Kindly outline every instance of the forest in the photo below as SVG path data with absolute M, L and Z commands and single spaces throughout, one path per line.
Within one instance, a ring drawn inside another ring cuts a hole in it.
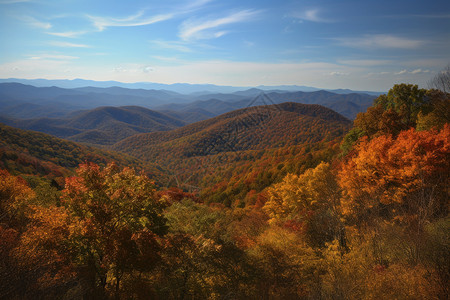
M 255 107 L 245 108 L 169 131 L 137 134 L 112 146 L 116 152 L 97 149 L 37 133 L 0 125 L 0 299 L 448 299 L 450 292 L 450 218 L 449 214 L 450 146 L 450 94 L 444 89 L 422 89 L 412 84 L 396 84 L 387 93 L 376 98 L 366 112 L 359 113 L 353 123 L 330 109 L 317 105 L 286 103 L 261 108 Z

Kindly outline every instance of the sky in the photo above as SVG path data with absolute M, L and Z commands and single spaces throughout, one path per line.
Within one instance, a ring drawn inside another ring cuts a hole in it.
M 432 0 L 373 0 L 348 1 L 344 0 L 275 1 L 261 0 L 157 0 L 123 0 L 0 0 L 0 78 L 47 79 L 73 79 L 78 78 L 102 81 L 211 84 L 239 86 L 278 85 L 300 85 L 331 89 L 346 88 L 357 90 L 386 91 L 397 83 L 413 83 L 425 88 L 430 79 L 450 64 L 450 1 Z

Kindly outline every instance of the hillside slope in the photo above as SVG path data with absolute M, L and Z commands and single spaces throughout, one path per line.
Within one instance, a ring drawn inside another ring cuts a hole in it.
M 54 137 L 43 133 L 18 129 L 0 123 L 0 169 L 6 169 L 14 174 L 45 176 L 51 178 L 60 178 L 72 174 L 73 170 L 80 164 L 88 161 L 103 165 L 109 162 L 114 162 L 123 167 L 127 166 L 135 168 L 139 170 L 144 170 L 155 179 L 161 178 L 162 174 L 161 170 L 157 167 L 149 163 L 145 163 L 127 155 L 111 151 L 102 150 L 82 145 Z
M 245 195 L 249 190 L 261 190 L 288 172 L 299 173 L 308 165 L 328 159 L 351 124 L 349 120 L 330 109 L 317 105 L 310 105 L 294 103 L 284 103 L 276 105 L 251 107 L 230 112 L 214 118 L 192 124 L 170 131 L 141 134 L 130 137 L 114 145 L 113 149 L 159 165 L 172 172 L 175 180 L 167 185 L 183 183 L 185 189 L 198 188 L 207 193 L 221 182 L 233 180 L 242 185 L 246 179 L 247 188 L 239 190 Z M 273 169 L 278 167 L 276 176 L 268 175 Z M 220 202 L 224 201 L 211 196 L 207 198 Z M 230 200 L 237 195 L 233 194 L 229 196 Z M 253 179 L 247 180 L 249 176 Z
M 220 152 L 263 149 L 288 145 L 293 145 L 308 142 L 316 142 L 322 140 L 326 135 L 335 136 L 342 133 L 350 124 L 349 120 L 330 109 L 317 105 L 310 105 L 295 103 L 283 103 L 278 105 L 250 107 L 230 112 L 214 118 L 188 125 L 178 129 L 166 132 L 159 132 L 137 135 L 126 139 L 114 145 L 114 149 L 130 153 L 147 160 L 157 158 L 162 153 L 167 153 L 169 148 L 187 157 L 195 155 L 205 155 L 216 154 Z
M 163 113 L 150 110 L 142 107 L 130 106 L 122 107 L 100 107 L 92 110 L 82 111 L 72 113 L 66 118 L 46 118 L 19 120 L 8 118 L 2 118 L 1 121 L 8 125 L 23 129 L 39 131 L 75 141 L 93 144 L 108 145 L 130 136 L 140 133 L 170 130 L 185 125 L 185 122 Z

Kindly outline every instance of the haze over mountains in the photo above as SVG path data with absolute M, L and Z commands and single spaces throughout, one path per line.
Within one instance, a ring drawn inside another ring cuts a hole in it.
M 63 88 L 71 88 L 94 87 L 102 88 L 115 87 L 119 87 L 131 89 L 146 89 L 167 90 L 183 94 L 200 93 L 231 93 L 254 88 L 252 87 L 221 86 L 212 84 L 188 84 L 184 83 L 166 84 L 146 82 L 126 83 L 115 81 L 99 81 L 79 79 L 68 80 L 66 79 L 59 80 L 37 79 L 27 79 L 10 78 L 6 79 L 0 79 L 0 83 L 15 82 L 38 87 L 50 87 L 55 86 Z M 260 85 L 255 88 L 263 90 L 306 91 L 304 92 L 323 90 L 323 89 L 314 87 L 293 85 L 269 86 Z M 385 92 L 367 91 L 354 91 L 347 89 L 331 89 L 329 91 L 341 94 L 345 94 L 354 92 L 368 94 L 377 96 Z

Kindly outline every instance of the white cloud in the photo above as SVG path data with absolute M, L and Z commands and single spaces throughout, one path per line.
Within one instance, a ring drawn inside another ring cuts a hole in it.
M 393 74 L 397 75 L 412 74 L 431 73 L 430 72 L 430 70 L 423 70 L 420 68 L 416 69 L 415 69 L 411 71 L 409 71 L 405 69 L 402 70 Z
M 369 48 L 373 49 L 386 48 L 411 49 L 417 48 L 424 44 L 424 41 L 417 40 L 404 38 L 396 36 L 384 34 L 376 34 L 372 35 L 365 35 L 361 37 L 353 38 L 333 38 L 339 45 L 348 47 L 357 48 Z
M 95 27 L 100 31 L 102 31 L 109 27 L 126 27 L 143 26 L 152 24 L 168 20 L 180 15 L 195 11 L 203 6 L 213 0 L 196 0 L 194 1 L 190 1 L 185 5 L 173 10 L 170 12 L 161 14 L 157 14 L 150 16 L 145 16 L 145 10 L 141 10 L 135 14 L 130 16 L 121 18 L 113 17 L 107 17 L 87 15 L 87 16 L 92 22 Z
M 431 72 L 428 70 L 423 70 L 419 68 L 420 69 L 416 69 L 412 71 L 411 70 L 411 74 L 427 73 Z
M 212 0 L 197 0 L 195 1 L 191 1 L 186 5 L 185 9 L 194 9 L 203 6 L 208 3 L 214 1 Z
M 87 31 L 69 31 L 67 32 L 46 32 L 47 34 L 60 37 L 74 38 L 87 33 Z
M 302 21 L 321 22 L 326 23 L 331 21 L 319 16 L 320 10 L 321 9 L 316 8 L 315 9 L 311 9 L 301 12 L 296 12 L 290 15 L 290 16 L 300 20 Z
M 79 48 L 90 48 L 90 46 L 88 45 L 82 44 L 78 44 L 66 42 L 58 42 L 54 41 L 56 42 L 51 42 L 51 45 L 59 47 Z
M 153 16 L 144 16 L 144 12 L 143 10 L 134 15 L 123 18 L 100 17 L 96 16 L 92 16 L 88 15 L 88 17 L 93 23 L 96 28 L 100 31 L 102 31 L 109 27 L 126 27 L 141 26 L 148 25 L 163 21 L 168 20 L 174 17 L 173 13 L 155 15 Z
M 222 36 L 228 32 L 224 31 L 214 31 L 216 28 L 235 23 L 243 22 L 252 20 L 256 16 L 261 12 L 253 10 L 243 10 L 224 17 L 214 19 L 204 20 L 196 20 L 192 19 L 186 21 L 181 24 L 179 36 L 182 40 L 187 41 L 202 39 L 215 38 Z
M 154 55 L 156 56 L 151 56 L 155 59 L 159 61 L 170 62 L 179 62 L 179 59 L 177 57 L 167 56 L 158 56 Z
M 154 68 L 150 66 L 144 66 L 143 68 L 143 72 L 146 73 L 153 72 L 154 70 Z
M 170 41 L 154 40 L 156 41 L 151 41 L 154 45 L 160 48 L 175 50 L 181 52 L 192 52 L 192 51 L 189 47 L 188 48 L 184 42 L 174 41 Z
M 389 60 L 376 60 L 374 59 L 370 60 L 366 60 L 360 59 L 362 60 L 337 60 L 337 62 L 341 64 L 355 66 L 368 67 L 384 65 L 390 64 L 393 62 Z
M 346 76 L 350 74 L 348 73 L 340 72 L 332 71 L 334 72 L 330 72 L 329 75 L 334 76 Z
M 29 16 L 23 16 L 19 17 L 20 20 L 25 22 L 34 27 L 39 28 L 45 29 L 49 29 L 52 27 L 51 23 L 47 22 L 40 21 L 33 17 Z
M 70 60 L 77 59 L 80 57 L 66 55 L 50 54 L 43 54 L 39 55 L 34 55 L 30 56 L 30 59 L 37 60 L 49 59 L 56 60 Z

